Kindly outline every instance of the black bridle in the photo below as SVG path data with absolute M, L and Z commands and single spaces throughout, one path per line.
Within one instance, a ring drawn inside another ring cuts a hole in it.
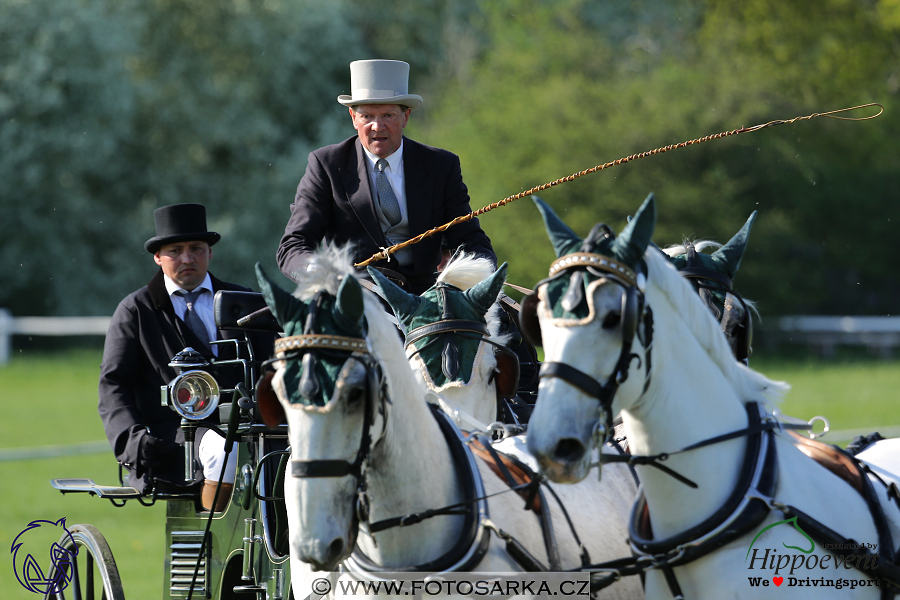
M 369 351 L 366 339 L 358 337 L 313 333 L 318 327 L 318 314 L 326 295 L 320 291 L 309 304 L 310 310 L 304 326 L 304 334 L 277 339 L 275 343 L 276 358 L 269 362 L 302 360 L 302 372 L 299 386 L 301 395 L 311 400 L 322 388 L 316 377 L 315 367 L 320 358 L 320 353 L 342 356 L 360 362 L 366 370 L 366 385 L 363 428 L 359 447 L 353 462 L 340 459 L 291 460 L 291 476 L 299 478 L 341 477 L 350 475 L 356 478 L 361 496 L 365 489 L 364 467 L 372 448 L 371 426 L 374 421 L 377 399 L 382 407 L 387 401 L 383 373 L 380 366 Z
M 751 353 L 752 331 L 752 318 L 749 308 L 743 298 L 734 291 L 731 278 L 723 274 L 702 266 L 695 247 L 693 243 L 687 243 L 685 247 L 686 253 L 686 266 L 678 271 L 683 277 L 690 280 L 697 286 L 700 297 L 713 311 L 714 315 L 719 319 L 724 333 L 734 340 L 734 351 L 736 359 L 746 364 Z M 727 330 L 730 311 L 734 310 L 732 298 L 737 299 L 742 308 L 740 319 L 732 333 Z M 719 292 L 726 296 L 725 307 L 721 315 L 717 312 L 710 292 Z
M 542 344 L 537 314 L 540 286 L 570 273 L 570 283 L 567 291 L 561 302 L 564 308 L 573 310 L 583 300 L 583 289 L 580 279 L 585 272 L 623 287 L 622 307 L 619 327 L 622 335 L 622 344 L 619 357 L 613 370 L 604 383 L 568 364 L 554 361 L 546 361 L 541 364 L 539 378 L 553 377 L 559 378 L 599 401 L 601 410 L 605 417 L 602 423 L 598 421 L 594 434 L 595 443 L 602 444 L 613 430 L 612 404 L 618 388 L 627 380 L 631 362 L 636 358 L 641 365 L 641 357 L 632 352 L 633 338 L 638 337 L 645 349 L 645 378 L 644 391 L 648 388 L 650 380 L 650 363 L 652 339 L 652 310 L 646 305 L 643 292 L 639 283 L 644 281 L 646 275 L 637 273 L 625 265 L 605 256 L 588 252 L 578 252 L 561 257 L 552 263 L 548 278 L 540 282 L 534 287 L 535 291 L 523 300 L 520 315 L 521 329 L 536 347 Z
M 448 285 L 439 281 L 435 286 L 440 296 L 442 305 L 442 315 L 439 321 L 418 327 L 407 332 L 403 349 L 408 350 L 411 345 L 427 337 L 434 337 L 407 356 L 411 358 L 437 342 L 443 343 L 441 367 L 443 374 L 450 380 L 456 379 L 460 369 L 460 361 L 455 336 L 469 337 L 493 346 L 495 350 L 495 355 L 502 355 L 503 363 L 512 367 L 515 371 L 510 389 L 501 389 L 498 384 L 497 391 L 498 398 L 510 398 L 515 396 L 519 375 L 519 359 L 509 348 L 490 339 L 490 334 L 486 324 L 472 320 L 455 318 L 449 300 Z M 502 356 L 497 356 L 499 371 Z

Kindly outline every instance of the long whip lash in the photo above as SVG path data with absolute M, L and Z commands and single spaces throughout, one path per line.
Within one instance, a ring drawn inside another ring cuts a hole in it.
M 821 113 L 815 113 L 786 120 L 775 120 L 762 124 L 719 133 L 674 144 L 635 154 L 602 164 L 532 188 L 483 207 L 468 214 L 457 217 L 445 224 L 432 229 L 403 242 L 383 249 L 363 262 L 355 264 L 356 267 L 364 267 L 376 261 L 389 259 L 390 254 L 419 242 L 428 237 L 446 230 L 454 225 L 470 220 L 489 211 L 519 199 L 598 171 L 646 157 L 691 145 L 726 137 L 760 130 L 778 125 L 789 124 L 818 117 L 826 117 L 840 120 L 855 121 L 869 120 L 880 116 L 884 111 L 884 107 L 878 103 L 870 103 L 862 105 Z M 874 106 L 880 109 L 878 113 L 865 117 L 853 118 L 836 116 L 837 114 Z

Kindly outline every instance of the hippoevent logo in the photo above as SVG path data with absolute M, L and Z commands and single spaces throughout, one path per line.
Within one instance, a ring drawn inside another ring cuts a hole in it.
M 755 572 L 747 577 L 751 587 L 817 587 L 841 589 L 872 586 L 880 587 L 879 578 L 864 577 L 866 571 L 875 569 L 878 563 L 877 544 L 852 542 L 828 544 L 823 544 L 822 549 L 826 551 L 821 554 L 816 553 L 816 543 L 800 526 L 795 516 L 768 525 L 760 530 L 752 540 L 745 557 L 748 569 Z M 776 541 L 788 530 L 784 526 L 777 532 L 769 533 L 774 527 L 789 525 L 807 541 L 809 545 L 794 546 L 781 542 L 782 547 L 798 552 L 791 553 L 763 547 L 768 542 Z M 767 533 L 757 548 L 755 543 Z
M 56 521 L 38 520 L 32 521 L 14 540 L 11 549 L 14 571 L 19 582 L 24 588 L 32 592 L 46 595 L 58 593 L 65 589 L 71 580 L 72 564 L 78 551 L 70 532 L 65 528 L 65 516 Z M 67 536 L 74 551 L 60 545 L 59 540 L 65 541 Z

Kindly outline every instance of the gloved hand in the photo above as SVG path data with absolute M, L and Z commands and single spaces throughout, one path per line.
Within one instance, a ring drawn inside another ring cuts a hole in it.
M 161 467 L 167 464 L 177 464 L 181 457 L 182 446 L 174 442 L 160 439 L 153 436 L 148 433 L 141 438 L 139 450 L 139 462 L 144 471 Z

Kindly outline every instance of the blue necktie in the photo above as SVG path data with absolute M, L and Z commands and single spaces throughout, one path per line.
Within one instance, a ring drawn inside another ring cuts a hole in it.
M 194 305 L 198 297 L 204 290 L 200 289 L 193 292 L 188 292 L 181 290 L 175 292 L 184 298 L 187 308 L 184 320 L 189 327 L 206 346 L 210 347 L 210 340 L 208 332 L 202 320 L 194 309 Z
M 376 164 L 375 180 L 379 203 L 383 213 L 391 226 L 397 225 L 401 220 L 401 213 L 398 201 L 387 177 L 384 172 L 387 162 L 385 159 L 379 159 Z

